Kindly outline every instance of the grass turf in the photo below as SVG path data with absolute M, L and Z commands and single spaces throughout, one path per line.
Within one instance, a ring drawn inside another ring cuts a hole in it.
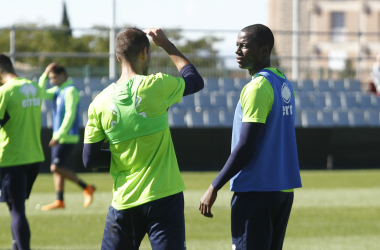
M 288 227 L 284 245 L 284 250 L 333 250 L 340 249 L 349 250 L 360 249 L 371 250 L 379 249 L 380 243 L 380 170 L 357 170 L 353 171 L 301 171 L 303 188 L 295 191 L 295 199 Z M 83 197 L 80 189 L 74 184 L 67 182 L 65 195 L 66 209 L 62 210 L 42 212 L 37 208 L 54 200 L 53 177 L 49 174 L 42 174 L 38 176 L 30 198 L 26 203 L 26 211 L 32 234 L 31 245 L 32 249 L 100 249 L 101 240 L 106 216 L 111 199 L 112 178 L 108 174 L 80 174 L 81 178 L 88 183 L 95 184 L 97 188 L 93 204 L 87 209 L 83 209 Z M 185 195 L 186 236 L 188 249 L 231 249 L 230 222 L 230 213 L 229 204 L 232 193 L 228 191 L 228 184 L 218 193 L 218 198 L 213 208 L 214 218 L 210 219 L 201 216 L 198 210 L 199 200 L 215 176 L 217 172 L 182 172 L 187 189 Z M 7 207 L 4 203 L 0 203 L 0 249 L 10 249 L 11 244 L 10 223 L 10 217 Z M 150 249 L 149 241 L 145 237 L 140 249 Z

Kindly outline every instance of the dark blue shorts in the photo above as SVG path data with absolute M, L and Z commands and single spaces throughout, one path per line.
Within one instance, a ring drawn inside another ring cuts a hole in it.
M 32 164 L 24 165 L 20 166 L 4 167 L 0 168 L 0 202 L 6 202 L 10 203 L 23 202 L 28 199 L 33 185 L 36 178 L 38 174 L 40 163 L 36 163 Z
M 52 147 L 51 150 L 51 165 L 65 166 L 70 157 L 71 153 L 72 153 L 74 148 L 76 144 L 59 144 L 57 145 Z
M 101 249 L 104 250 L 138 250 L 144 235 L 148 234 L 152 250 L 186 250 L 185 235 L 184 204 L 183 192 L 149 202 L 139 206 L 124 210 L 117 210 L 110 206 L 106 221 Z
M 231 205 L 231 220 L 232 242 L 236 250 L 260 249 L 261 250 L 278 250 L 282 249 L 284 239 L 287 225 L 290 214 L 294 196 L 294 192 L 282 192 L 235 192 L 232 198 Z

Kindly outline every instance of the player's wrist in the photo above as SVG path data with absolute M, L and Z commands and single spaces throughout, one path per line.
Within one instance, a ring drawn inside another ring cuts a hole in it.
M 53 133 L 52 139 L 59 141 L 60 137 L 61 139 L 61 134 L 59 133 Z
M 218 189 L 215 189 L 213 185 L 211 184 L 210 183 L 209 190 L 211 193 L 217 193 L 218 191 Z
M 179 50 L 176 47 L 171 41 L 167 40 L 164 42 L 163 42 L 161 46 L 169 55 L 176 52 L 177 51 Z

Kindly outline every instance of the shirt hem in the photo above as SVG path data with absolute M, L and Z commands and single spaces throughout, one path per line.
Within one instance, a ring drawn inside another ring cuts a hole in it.
M 152 201 L 167 197 L 184 191 L 185 189 L 185 187 L 181 187 L 181 188 L 156 196 L 152 196 L 143 200 L 140 200 L 134 203 L 127 205 L 122 205 L 116 204 L 112 202 L 111 205 L 114 209 L 119 210 L 123 210 L 139 206 Z
M 266 123 L 266 119 L 254 118 L 244 118 L 243 117 L 242 122 L 253 122 L 262 123 Z
M 281 191 L 283 192 L 287 190 L 293 190 L 297 188 L 302 188 L 302 186 L 298 186 L 294 187 L 278 188 L 270 188 L 266 189 L 260 188 L 245 188 L 244 190 L 242 189 L 235 189 L 231 188 L 230 191 L 235 192 L 276 192 Z
M 32 161 L 24 162 L 18 162 L 12 163 L 8 165 L 9 164 L 4 165 L 2 164 L 1 163 L 0 168 L 7 167 L 12 167 L 31 164 L 37 163 L 41 163 L 45 161 L 45 159 L 43 158 L 41 159 Z

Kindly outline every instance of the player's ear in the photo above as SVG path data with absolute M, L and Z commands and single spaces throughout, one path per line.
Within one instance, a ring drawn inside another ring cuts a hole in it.
M 119 56 L 117 54 L 116 56 L 118 61 L 121 62 L 121 60 Z
M 148 54 L 149 52 L 147 47 L 143 48 L 141 52 L 142 56 L 142 59 L 145 60 L 148 56 Z
M 260 50 L 262 57 L 265 57 L 270 55 L 270 50 L 269 45 L 265 45 L 261 47 Z

